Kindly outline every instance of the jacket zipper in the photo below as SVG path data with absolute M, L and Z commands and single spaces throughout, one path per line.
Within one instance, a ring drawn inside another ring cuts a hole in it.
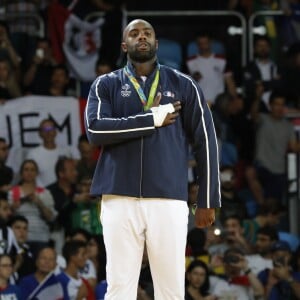
M 141 149 L 140 162 L 141 166 L 140 181 L 140 197 L 142 197 L 142 181 L 143 177 L 142 179 L 143 175 L 142 177 L 143 171 L 143 137 L 141 137 Z

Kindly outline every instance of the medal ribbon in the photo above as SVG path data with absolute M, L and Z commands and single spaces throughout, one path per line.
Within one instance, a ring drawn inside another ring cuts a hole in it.
M 142 103 L 145 111 L 149 109 L 152 106 L 156 91 L 158 86 L 159 78 L 159 66 L 156 72 L 154 80 L 151 86 L 149 95 L 148 100 L 146 97 L 143 90 L 140 85 L 136 78 L 135 78 L 130 70 L 127 65 L 126 66 L 124 69 L 124 71 L 126 75 L 127 76 L 137 92 Z

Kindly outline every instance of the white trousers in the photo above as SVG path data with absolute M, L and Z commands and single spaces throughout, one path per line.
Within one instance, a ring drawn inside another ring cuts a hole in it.
M 188 217 L 188 209 L 186 201 L 162 199 L 148 199 L 110 195 L 102 195 L 101 220 L 103 228 L 104 241 L 106 249 L 107 259 L 107 264 L 106 268 L 108 287 L 105 300 L 137 300 L 137 294 L 138 281 L 140 273 L 144 246 L 146 244 L 149 261 L 154 286 L 155 300 L 184 300 L 185 253 Z

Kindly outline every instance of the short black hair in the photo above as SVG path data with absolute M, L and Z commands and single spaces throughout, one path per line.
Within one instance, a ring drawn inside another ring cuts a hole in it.
M 206 29 L 207 30 L 203 29 L 205 30 L 200 30 L 196 32 L 195 37 L 196 35 L 196 39 L 205 37 L 209 39 L 210 41 L 212 38 L 212 33 L 211 31 Z
M 285 212 L 285 209 L 278 199 L 274 198 L 268 198 L 264 200 L 266 201 L 265 202 L 258 206 L 257 215 L 261 215 L 264 216 L 270 214 L 280 214 Z
M 36 161 L 32 159 L 26 159 L 21 163 L 20 170 L 20 175 L 24 170 L 24 168 L 27 163 L 30 163 L 34 165 L 36 169 L 37 172 L 39 172 L 39 167 Z
M 39 124 L 39 129 L 40 131 L 44 123 L 49 122 L 51 122 L 55 127 L 55 123 L 53 119 L 49 118 L 44 118 L 46 119 L 42 119 Z
M 86 248 L 86 243 L 82 241 L 74 240 L 68 240 L 64 245 L 62 251 L 63 256 L 68 264 L 69 260 L 70 262 L 71 257 L 77 254 L 80 248 Z
M 269 100 L 269 104 L 271 104 L 275 101 L 274 100 L 278 98 L 282 98 L 286 100 L 286 95 L 283 91 L 279 90 L 273 90 L 270 95 Z
M 231 247 L 227 249 L 224 253 L 223 258 L 226 257 L 230 256 L 231 255 L 240 255 L 244 256 L 245 254 L 245 253 L 241 248 L 235 247 Z
M 45 245 L 39 248 L 36 255 L 36 258 L 40 258 L 39 257 L 42 251 L 46 250 L 44 249 L 49 249 L 54 251 L 54 252 L 56 256 L 56 251 L 54 247 L 53 248 L 50 244 L 48 245 L 49 244 Z
M 237 214 L 231 214 L 227 216 L 224 218 L 223 224 L 225 224 L 228 219 L 233 219 L 238 220 L 239 223 L 242 227 L 243 225 L 243 220 L 241 216 Z
M 255 36 L 254 40 L 254 44 L 255 44 L 259 41 L 266 41 L 270 46 L 271 44 L 270 38 L 266 35 L 258 35 L 256 36 Z
M 208 267 L 206 263 L 200 260 L 193 260 L 188 266 L 186 270 L 186 274 L 190 273 L 194 268 L 199 267 L 203 268 L 206 272 L 205 280 L 200 288 L 201 293 L 204 295 L 206 295 L 208 292 L 210 287 L 209 278 L 209 271 Z M 187 281 L 186 284 L 188 283 Z
M 109 60 L 104 58 L 101 58 L 101 57 L 97 59 L 96 63 L 96 67 L 97 67 L 101 65 L 106 65 L 110 66 L 112 70 L 115 68 L 115 64 Z
M 52 74 L 57 70 L 62 70 L 64 71 L 66 76 L 69 77 L 69 71 L 66 65 L 64 64 L 58 64 L 52 67 Z
M 68 237 L 72 239 L 75 235 L 79 234 L 83 235 L 86 239 L 88 241 L 90 240 L 91 236 L 91 234 L 86 230 L 82 228 L 76 228 L 74 229 L 67 234 L 67 238 Z
M 23 222 L 27 224 L 29 223 L 27 218 L 21 215 L 16 215 L 12 217 L 8 223 L 8 224 L 10 227 L 14 225 L 17 222 Z
M 73 161 L 73 158 L 65 156 L 60 156 L 62 157 L 59 157 L 55 165 L 55 170 L 56 178 L 59 179 L 59 173 L 65 170 L 65 162 L 68 161 Z
M 269 225 L 261 227 L 257 230 L 256 235 L 258 235 L 259 234 L 267 236 L 271 239 L 269 240 L 275 241 L 279 240 L 279 235 L 277 229 L 272 226 L 267 226 Z
M 78 139 L 78 144 L 82 142 L 89 142 L 86 134 L 81 134 Z

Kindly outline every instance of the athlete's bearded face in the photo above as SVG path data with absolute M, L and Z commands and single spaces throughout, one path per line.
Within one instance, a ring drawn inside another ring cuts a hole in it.
M 128 54 L 129 59 L 135 62 L 142 63 L 152 60 L 156 55 L 157 47 L 157 41 L 155 37 L 155 33 L 151 25 L 145 21 L 141 20 L 132 22 L 128 25 L 124 31 L 122 47 L 124 52 Z
M 156 46 L 147 42 L 143 42 L 133 46 L 129 45 L 128 48 L 128 55 L 131 60 L 137 62 L 141 63 L 146 62 L 151 60 L 155 57 L 156 53 Z M 142 47 L 146 49 L 143 50 L 139 49 Z

